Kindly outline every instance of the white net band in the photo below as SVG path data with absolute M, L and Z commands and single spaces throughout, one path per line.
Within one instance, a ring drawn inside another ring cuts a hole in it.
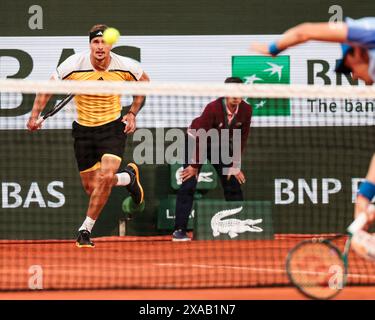
M 234 96 L 254 98 L 258 97 L 267 98 L 327 98 L 344 99 L 348 98 L 365 99 L 375 99 L 375 87 L 370 87 L 360 86 L 356 87 L 340 86 L 297 85 L 271 84 L 251 84 L 253 85 L 242 84 L 187 83 L 136 82 L 84 81 L 53 81 L 49 80 L 43 81 L 21 80 L 5 79 L 7 80 L 0 80 L 0 92 L 30 93 L 72 94 L 110 94 L 133 95 L 176 96 Z

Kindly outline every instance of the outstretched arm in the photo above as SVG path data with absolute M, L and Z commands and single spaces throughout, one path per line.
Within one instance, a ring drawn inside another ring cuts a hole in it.
M 38 93 L 35 98 L 33 106 L 30 117 L 27 123 L 27 126 L 28 130 L 33 131 L 39 129 L 41 125 L 38 125 L 37 122 L 39 116 L 46 106 L 52 94 L 46 94 Z M 53 76 L 49 79 L 52 80 L 56 80 Z
M 311 40 L 343 43 L 347 41 L 348 31 L 348 27 L 346 23 L 338 22 L 340 23 L 304 23 L 296 26 L 286 31 L 279 40 L 271 44 L 253 43 L 251 46 L 251 50 L 262 54 L 271 55 L 276 55 L 280 52 L 288 48 Z

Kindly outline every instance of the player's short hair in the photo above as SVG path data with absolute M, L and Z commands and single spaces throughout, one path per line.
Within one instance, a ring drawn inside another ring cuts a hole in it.
M 100 30 L 104 31 L 104 30 L 108 28 L 108 26 L 104 24 L 97 24 L 93 26 L 92 27 L 89 31 L 89 33 L 94 32 Z
M 243 80 L 241 78 L 237 77 L 229 77 L 227 78 L 226 78 L 224 83 L 243 83 Z

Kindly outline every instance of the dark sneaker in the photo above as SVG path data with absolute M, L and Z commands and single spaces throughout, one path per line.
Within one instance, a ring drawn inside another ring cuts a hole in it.
M 174 231 L 172 237 L 172 241 L 191 241 L 191 240 L 186 233 L 186 232 L 180 229 Z
M 76 246 L 81 248 L 84 247 L 90 247 L 90 248 L 95 246 L 94 244 L 90 239 L 90 232 L 86 230 L 83 230 L 79 231 L 78 237 L 76 241 Z
M 142 187 L 140 183 L 139 175 L 139 171 L 137 165 L 133 163 L 129 163 L 125 169 L 123 171 L 129 173 L 131 180 L 130 184 L 126 186 L 126 187 L 130 194 L 135 204 L 139 205 L 140 204 L 144 202 L 144 192 Z

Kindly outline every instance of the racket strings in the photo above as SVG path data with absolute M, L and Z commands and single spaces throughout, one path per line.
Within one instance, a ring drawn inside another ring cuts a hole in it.
M 345 264 L 339 252 L 331 246 L 330 246 L 325 243 L 307 243 L 301 246 L 294 251 L 289 259 L 288 270 L 289 275 L 293 283 L 301 290 L 305 293 L 316 298 L 326 299 L 337 293 L 338 290 L 342 289 L 345 278 Z

